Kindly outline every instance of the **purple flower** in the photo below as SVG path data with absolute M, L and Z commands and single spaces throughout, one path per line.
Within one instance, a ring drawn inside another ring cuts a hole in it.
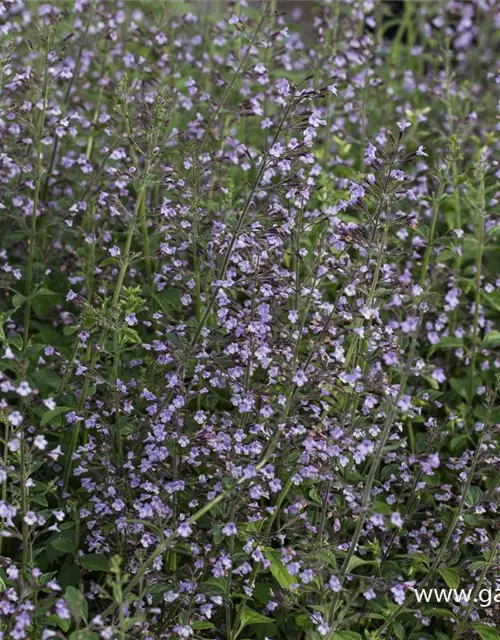
M 237 529 L 236 525 L 232 522 L 231 522 L 229 523 L 228 523 L 222 527 L 222 533 L 226 536 L 232 536 L 236 534 L 237 533 Z
M 192 533 L 192 529 L 187 522 L 182 522 L 177 529 L 177 533 L 180 537 L 185 538 L 189 537 Z
M 411 126 L 411 124 L 409 121 L 405 120 L 401 121 L 399 121 L 398 120 L 397 125 L 401 133 L 402 133 L 406 130 L 405 129 Z
M 342 587 L 341 588 L 341 583 L 338 577 L 334 575 L 332 575 L 329 580 L 328 585 L 330 589 L 334 592 L 340 592 Z
M 289 95 L 290 93 L 290 84 L 287 79 L 281 78 L 283 79 L 279 79 L 276 83 L 276 86 L 277 90 L 280 95 L 285 97 Z

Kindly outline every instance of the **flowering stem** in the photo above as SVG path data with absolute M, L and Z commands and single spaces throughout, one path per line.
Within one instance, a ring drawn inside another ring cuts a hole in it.
M 367 301 L 367 308 L 370 309 L 373 303 L 375 297 L 376 289 L 379 280 L 383 257 L 385 252 L 385 246 L 387 241 L 388 231 L 388 223 L 384 227 L 382 238 L 379 249 L 377 261 L 372 283 Z M 358 333 L 354 333 L 354 335 L 345 359 L 345 366 L 346 370 L 349 370 L 349 365 L 358 344 L 359 337 Z M 359 318 L 356 324 L 356 329 L 359 329 L 363 326 L 364 322 L 363 318 Z
M 0 420 L 4 427 L 3 441 L 4 445 L 3 454 L 2 465 L 3 467 L 2 472 L 7 473 L 9 453 L 8 443 L 9 441 L 9 424 L 8 420 L 3 416 Z M 2 483 L 2 489 L 1 493 L 2 497 L 2 500 L 5 504 L 7 497 L 7 483 L 5 479 Z M 2 554 L 3 536 L 0 536 L 0 555 Z
M 291 475 L 290 476 L 281 491 L 272 514 L 267 521 L 265 531 L 265 537 L 269 536 L 275 520 L 288 493 L 293 483 Z M 239 631 L 241 616 L 246 602 L 251 596 L 243 596 L 241 599 L 237 614 L 234 622 L 231 636 L 228 635 L 228 638 L 237 637 Z M 254 565 L 252 572 L 248 581 L 248 588 L 253 589 L 257 577 L 263 565 L 259 562 Z
M 498 546 L 500 542 L 500 528 L 496 534 L 492 543 L 492 546 L 488 558 L 485 562 L 480 576 L 476 583 L 472 593 L 469 599 L 469 603 L 465 612 L 462 616 L 453 636 L 452 636 L 451 640 L 459 640 L 472 612 L 475 603 L 477 603 L 477 596 L 486 578 L 487 573 L 495 561 L 498 551 Z
M 484 248 L 484 227 L 485 205 L 485 190 L 484 173 L 483 168 L 479 165 L 479 205 L 476 212 L 476 227 L 477 247 L 476 259 L 474 315 L 471 354 L 469 373 L 469 389 L 468 404 L 471 405 L 475 394 L 475 380 L 474 380 L 478 342 L 479 316 L 481 293 L 481 286 L 482 264 Z
M 20 484 L 22 519 L 22 535 L 23 541 L 22 558 L 22 562 L 25 567 L 32 562 L 31 546 L 30 541 L 30 533 L 29 524 L 26 522 L 25 517 L 29 509 L 28 489 L 27 484 L 28 476 L 26 466 L 26 458 L 24 428 L 23 428 L 21 433 L 20 444 Z
M 490 420 L 491 415 L 496 397 L 496 393 L 492 393 L 490 397 L 484 428 L 478 440 L 465 486 L 463 488 L 461 497 L 452 520 L 448 526 L 445 537 L 440 547 L 433 564 L 424 578 L 418 586 L 419 591 L 429 583 L 439 568 L 442 560 L 447 550 L 448 545 L 459 521 L 464 507 L 468 492 L 471 486 L 481 451 L 484 435 Z M 413 593 L 409 598 L 392 613 L 381 628 L 375 632 L 372 640 L 376 640 L 387 630 L 398 615 L 415 601 L 415 597 Z
M 150 291 L 152 291 L 153 285 L 153 277 L 149 236 L 146 215 L 146 190 L 143 188 L 142 195 L 138 197 L 139 207 L 139 214 L 138 218 L 140 221 L 143 240 L 143 249 L 147 280 Z M 125 118 L 125 127 L 126 133 L 129 139 L 132 140 L 132 135 L 128 110 L 128 106 L 125 102 L 124 108 Z M 131 144 L 130 151 L 134 165 L 137 171 L 139 170 L 139 160 L 133 143 Z
M 435 232 L 440 204 L 443 196 L 447 178 L 449 173 L 450 163 L 446 165 L 445 176 L 440 177 L 438 190 L 436 195 L 434 197 L 428 238 L 421 269 L 419 284 L 421 288 L 424 286 L 428 268 L 433 249 Z
M 130 253 L 134 231 L 140 214 L 140 210 L 141 202 L 144 196 L 146 181 L 151 169 L 151 150 L 152 146 L 150 141 L 148 148 L 146 163 L 143 176 L 141 180 L 133 213 L 132 220 L 129 226 L 120 270 L 114 293 L 110 307 L 110 313 L 113 314 L 117 308 L 125 276 L 128 270 L 131 258 Z M 101 333 L 84 380 L 79 403 L 79 411 L 83 410 L 89 389 L 90 377 L 90 373 L 94 368 L 97 363 L 98 358 L 108 336 L 108 328 L 104 326 Z M 63 491 L 66 492 L 70 479 L 72 467 L 72 459 L 77 446 L 79 435 L 79 424 L 77 421 L 73 428 L 71 439 L 66 456 L 63 480 Z
M 364 485 L 362 501 L 358 518 L 352 539 L 338 577 L 340 583 L 340 587 L 342 587 L 348 571 L 350 562 L 357 548 L 370 503 L 372 487 L 382 459 L 384 449 L 390 435 L 396 413 L 397 405 L 399 400 L 405 392 L 416 347 L 416 331 L 412 339 L 407 360 L 406 365 L 396 398 L 391 403 L 386 419 L 383 431 L 380 437 L 378 447 L 372 460 L 366 481 Z M 329 624 L 333 622 L 341 589 L 334 596 L 329 611 Z
M 88 13 L 88 18 L 81 42 L 77 54 L 74 68 L 65 94 L 63 106 L 67 109 L 71 95 L 72 88 L 79 71 L 83 49 L 85 44 L 89 29 L 93 19 L 96 7 L 96 0 L 93 0 L 91 8 Z M 49 182 L 53 171 L 59 143 L 59 138 L 56 134 L 53 145 L 49 165 L 44 185 L 42 200 L 46 201 L 49 186 Z
M 225 275 L 231 256 L 233 250 L 238 238 L 253 200 L 254 195 L 264 174 L 269 156 L 269 150 L 276 142 L 281 132 L 285 122 L 294 104 L 293 98 L 288 103 L 281 121 L 279 124 L 271 145 L 264 155 L 248 196 L 246 199 L 224 256 L 222 264 L 218 274 L 218 280 L 222 280 Z M 196 330 L 187 350 L 188 357 L 192 350 L 195 346 L 210 315 L 217 298 L 219 287 L 216 285 L 203 315 L 197 326 Z
M 220 102 L 210 118 L 203 135 L 201 141 L 203 145 L 217 117 L 224 105 L 229 95 L 236 80 L 239 76 L 242 69 L 246 61 L 249 56 L 262 26 L 267 16 L 267 10 L 265 10 L 254 32 L 251 40 L 246 50 L 244 55 L 241 59 L 236 70 L 231 79 L 224 92 Z
M 28 255 L 26 283 L 26 296 L 24 318 L 24 326 L 23 343 L 26 348 L 29 338 L 31 307 L 33 288 L 33 273 L 36 238 L 37 212 L 40 195 L 42 176 L 42 140 L 46 114 L 48 95 L 48 67 L 49 43 L 47 42 L 45 54 L 43 90 L 43 103 L 36 135 L 36 162 L 33 203 Z

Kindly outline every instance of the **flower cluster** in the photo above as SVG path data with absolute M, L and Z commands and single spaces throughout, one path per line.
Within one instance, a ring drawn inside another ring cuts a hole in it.
M 499 187 L 499 6 L 495 0 L 419 2 L 389 3 L 357 0 L 317 3 L 309 19 L 298 6 L 287 15 L 278 2 L 218 4 L 213 8 L 164 2 L 51 1 L 0 1 L 0 237 L 0 591 L 0 639 L 295 639 L 360 640 L 380 638 L 458 639 L 469 631 L 496 639 L 494 613 L 473 605 L 418 603 L 414 591 L 434 583 L 494 585 L 500 539 L 497 521 L 500 411 L 495 407 L 500 366 Z

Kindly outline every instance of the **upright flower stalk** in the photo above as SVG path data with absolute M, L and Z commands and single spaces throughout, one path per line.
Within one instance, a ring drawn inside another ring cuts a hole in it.
M 111 318 L 116 313 L 125 278 L 132 258 L 131 249 L 134 232 L 141 215 L 141 209 L 146 190 L 146 186 L 153 166 L 159 130 L 164 121 L 163 96 L 159 94 L 156 100 L 155 110 L 153 114 L 153 121 L 152 128 L 147 137 L 144 167 L 138 185 L 136 200 L 131 220 L 129 224 L 118 276 L 112 299 L 108 311 Z M 109 333 L 109 327 L 104 324 L 94 350 L 83 384 L 79 399 L 78 411 L 82 411 L 86 403 L 90 382 L 90 373 L 94 370 Z M 73 457 L 79 438 L 79 422 L 73 426 L 70 443 L 66 455 L 63 480 L 63 491 L 66 493 L 71 476 Z
M 49 82 L 49 58 L 51 38 L 48 36 L 45 41 L 43 73 L 42 88 L 42 103 L 35 128 L 35 151 L 36 155 L 35 162 L 34 189 L 29 238 L 28 256 L 27 261 L 24 318 L 24 331 L 23 338 L 24 346 L 28 345 L 29 337 L 34 276 L 34 259 L 36 251 L 37 229 L 37 218 L 43 174 L 43 165 L 42 142 L 48 102 Z

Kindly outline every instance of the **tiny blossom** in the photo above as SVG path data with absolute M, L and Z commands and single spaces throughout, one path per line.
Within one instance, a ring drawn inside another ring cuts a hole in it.
M 335 592 L 339 592 L 341 589 L 341 583 L 338 577 L 333 575 L 332 575 L 329 580 L 328 584 L 331 590 Z
M 47 398 L 42 401 L 46 408 L 50 410 L 54 410 L 56 407 L 56 403 L 53 398 Z
M 19 395 L 23 397 L 26 397 L 32 393 L 32 390 L 27 381 L 22 381 L 16 390 Z
M 178 527 L 177 532 L 179 536 L 185 538 L 189 537 L 192 533 L 192 529 L 187 522 L 183 523 Z
M 390 519 L 391 523 L 399 528 L 403 528 L 404 522 L 401 516 L 398 512 L 393 512 L 391 515 Z
M 290 92 L 290 84 L 287 79 L 282 78 L 276 82 L 276 86 L 279 94 L 283 96 L 288 96 Z
M 36 436 L 33 442 L 34 446 L 40 450 L 44 450 L 47 446 L 48 442 L 44 436 L 43 435 L 40 435 Z
M 28 511 L 23 518 L 26 523 L 31 526 L 35 524 L 37 522 L 37 518 L 36 514 L 32 511 Z
M 237 530 L 237 529 L 234 523 L 227 523 L 222 529 L 222 533 L 226 536 L 232 536 L 236 534 Z
M 73 300 L 78 297 L 76 293 L 70 289 L 67 294 L 66 297 L 66 301 L 70 301 Z M 47 355 L 49 355 L 48 353 Z
M 397 125 L 401 133 L 402 133 L 406 130 L 405 129 L 411 126 L 411 124 L 409 121 L 405 120 L 401 121 L 399 121 L 398 120 Z
M 125 318 L 126 323 L 130 326 L 132 326 L 136 325 L 138 321 L 135 313 L 129 313 Z
M 298 387 L 302 387 L 303 386 L 307 383 L 308 379 L 304 372 L 302 370 L 298 370 L 296 374 L 293 376 L 292 380 Z

